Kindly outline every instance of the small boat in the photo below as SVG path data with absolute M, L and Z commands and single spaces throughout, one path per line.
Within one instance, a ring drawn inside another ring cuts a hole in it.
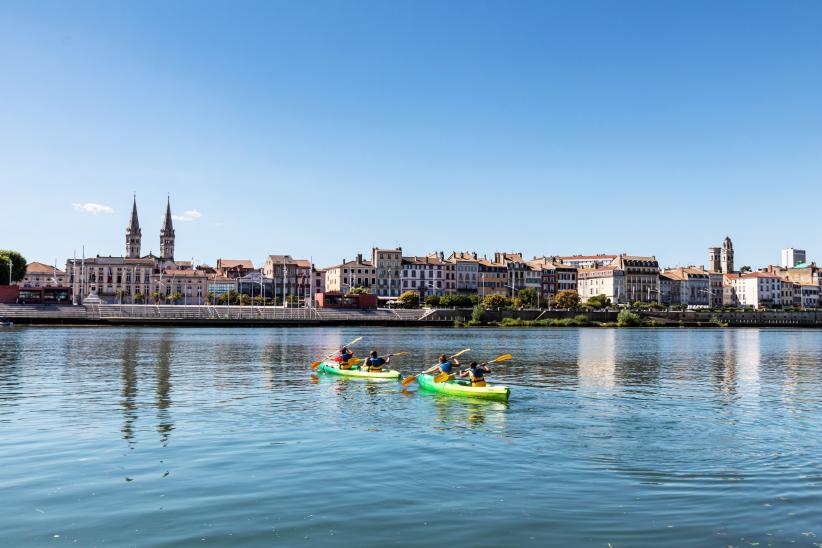
M 439 383 L 434 382 L 434 376 L 429 374 L 418 374 L 417 379 L 420 388 L 434 392 L 465 397 L 488 399 L 502 401 L 507 401 L 510 394 L 510 390 L 507 386 L 499 385 L 486 384 L 486 386 L 478 387 L 471 386 L 470 381 L 455 380 L 451 380 Z
M 360 369 L 359 366 L 354 366 L 350 369 L 340 369 L 339 365 L 336 361 L 330 360 L 323 360 L 318 369 L 323 372 L 334 375 L 346 377 L 361 378 L 380 380 L 399 380 L 401 373 L 395 370 L 385 370 L 377 372 L 370 372 Z

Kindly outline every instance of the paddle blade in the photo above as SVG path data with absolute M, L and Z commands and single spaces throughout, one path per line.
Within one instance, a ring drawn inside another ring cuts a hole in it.
M 454 358 L 459 356 L 465 353 L 470 351 L 470 348 L 467 348 L 451 356 L 451 358 Z
M 451 375 L 443 372 L 444 373 L 440 373 L 433 378 L 434 382 L 439 383 L 445 382 L 451 378 Z
M 401 381 L 402 386 L 407 386 L 417 380 L 417 376 L 410 376 L 405 378 Z
M 399 352 L 395 353 L 389 354 L 393 357 L 407 355 L 411 353 L 409 352 Z
M 363 360 L 360 358 L 352 358 L 347 361 L 348 365 L 357 365 L 361 364 Z
M 316 369 L 321 364 L 323 360 L 319 360 L 314 362 L 310 365 L 311 369 Z
M 513 357 L 512 354 L 507 354 L 499 356 L 490 362 L 488 363 L 496 363 L 509 360 Z

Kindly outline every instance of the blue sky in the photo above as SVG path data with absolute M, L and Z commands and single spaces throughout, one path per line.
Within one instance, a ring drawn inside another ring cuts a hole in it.
M 327 265 L 379 246 L 401 245 L 409 255 L 439 250 L 520 250 L 527 255 L 614 252 L 657 255 L 663 265 L 706 263 L 706 248 L 732 236 L 738 264 L 762 265 L 778 261 L 780 247 L 806 247 L 812 258 L 822 259 L 819 216 L 822 189 L 822 2 L 588 2 L 575 0 L 559 2 L 2 2 L 0 6 L 0 245 L 21 250 L 29 259 L 62 263 L 84 244 L 87 254 L 122 254 L 132 192 L 137 192 L 144 252 L 158 252 L 160 219 L 169 193 L 175 214 L 189 219 L 176 221 L 178 258 L 214 263 L 217 257 L 261 259 L 270 253 L 287 253 Z

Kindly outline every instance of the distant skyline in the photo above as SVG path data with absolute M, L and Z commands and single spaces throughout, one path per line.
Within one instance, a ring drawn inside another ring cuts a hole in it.
M 806 248 L 809 260 L 822 260 L 818 209 L 822 199 L 822 39 L 820 2 L 413 2 L 216 3 L 212 2 L 66 2 L 0 3 L 0 182 L 0 247 L 20 250 L 29 260 L 61 265 L 85 244 L 87 256 L 122 254 L 133 192 L 137 195 L 144 253 L 159 251 L 159 229 L 168 194 L 176 220 L 176 258 L 214 264 L 217 258 L 251 258 L 256 264 L 269 254 L 290 254 L 326 266 L 379 246 L 401 245 L 408 255 L 436 251 L 521 251 L 524 255 L 618 253 L 656 255 L 662 266 L 707 264 L 707 248 L 733 238 L 736 266 L 778 264 L 783 247 Z

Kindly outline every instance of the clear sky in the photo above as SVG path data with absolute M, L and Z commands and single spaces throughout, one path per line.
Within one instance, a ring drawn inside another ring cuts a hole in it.
M 379 246 L 401 245 L 408 255 L 437 250 L 519 250 L 527 255 L 620 252 L 657 255 L 663 265 L 705 264 L 708 247 L 732 236 L 738 265 L 778 263 L 781 247 L 807 248 L 811 257 L 822 261 L 822 2 L 580 1 L 357 1 L 351 2 L 1 2 L 0 15 L 0 248 L 17 248 L 31 260 L 62 263 L 84 244 L 87 254 L 122 254 L 133 192 L 137 192 L 144 252 L 158 252 L 160 222 L 168 193 L 176 216 L 177 258 L 214 263 L 217 257 L 262 259 L 269 253 L 312 258 L 323 267 Z

